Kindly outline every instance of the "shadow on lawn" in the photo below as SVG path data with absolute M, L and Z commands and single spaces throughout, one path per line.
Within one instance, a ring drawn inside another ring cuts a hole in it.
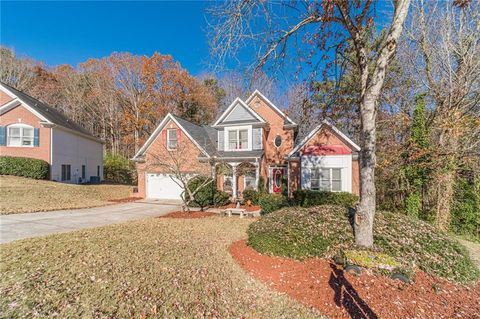
M 347 311 L 351 318 L 377 319 L 378 317 L 363 299 L 359 296 L 357 292 L 347 279 L 344 276 L 344 271 L 333 264 L 331 264 L 332 272 L 329 280 L 329 284 L 335 293 L 334 300 L 338 307 L 344 307 Z

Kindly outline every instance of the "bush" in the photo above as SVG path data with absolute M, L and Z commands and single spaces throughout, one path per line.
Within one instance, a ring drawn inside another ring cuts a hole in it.
M 459 178 L 455 186 L 454 200 L 452 210 L 451 230 L 457 234 L 462 235 L 472 236 L 478 240 L 480 237 L 480 178 L 475 182 L 470 182 L 465 178 Z
M 0 159 L 0 175 L 10 175 L 19 176 L 36 179 L 47 179 L 49 176 L 49 163 L 43 160 L 35 159 L 31 158 L 17 157 L 2 156 Z
M 258 204 L 260 207 L 261 205 L 261 211 L 262 215 L 267 214 L 268 214 L 288 205 L 286 198 L 283 195 L 273 194 L 264 193 L 259 195 Z
M 211 205 L 214 206 L 220 206 L 224 205 L 228 203 L 229 197 L 228 193 L 220 191 L 216 189 L 214 181 L 211 182 L 202 186 L 206 181 L 209 177 L 202 176 L 198 176 L 189 180 L 188 187 L 192 192 L 198 189 L 194 196 L 193 201 L 189 205 L 193 207 L 200 207 L 202 211 L 206 207 Z M 184 196 L 189 196 L 186 192 Z
M 261 253 L 300 259 L 314 257 L 331 258 L 343 250 L 350 249 L 355 249 L 354 242 L 353 230 L 348 218 L 347 208 L 340 206 L 325 206 L 306 208 L 295 207 L 283 209 L 263 217 L 249 226 L 248 233 L 248 244 Z M 403 214 L 394 214 L 386 212 L 377 212 L 375 217 L 374 230 L 374 242 L 380 253 L 390 256 L 400 264 L 400 268 L 413 269 L 413 264 L 428 273 L 459 282 L 470 282 L 479 278 L 480 273 L 469 257 L 465 248 L 445 234 L 437 231 L 434 227 L 427 223 L 407 216 Z
M 121 155 L 115 155 L 111 153 L 107 153 L 104 158 L 104 174 L 105 180 L 116 183 L 132 185 L 135 180 L 135 170 L 133 164 L 129 160 L 129 159 Z
M 259 200 L 260 194 L 260 192 L 256 190 L 252 189 L 248 189 L 244 191 L 243 192 L 243 199 L 246 201 L 251 201 L 253 205 L 254 204 L 257 205 Z
M 321 205 L 340 205 L 348 207 L 354 207 L 354 206 L 358 200 L 358 196 L 347 192 L 327 192 L 307 190 L 298 190 L 293 193 L 294 199 L 296 204 L 303 207 L 309 207 Z

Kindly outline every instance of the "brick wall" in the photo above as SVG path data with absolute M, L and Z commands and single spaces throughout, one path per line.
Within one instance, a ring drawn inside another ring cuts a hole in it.
M 1 115 L 0 116 L 0 126 L 8 127 L 8 125 L 19 123 L 26 124 L 35 128 L 39 128 L 39 147 L 20 147 L 0 146 L 0 155 L 4 156 L 27 157 L 45 160 L 50 163 L 50 145 L 51 137 L 50 139 L 51 129 L 40 126 L 40 119 L 23 106 L 20 105 Z

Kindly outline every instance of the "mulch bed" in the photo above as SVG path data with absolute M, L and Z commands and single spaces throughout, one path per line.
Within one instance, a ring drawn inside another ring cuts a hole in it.
M 247 212 L 255 212 L 261 209 L 261 207 L 256 205 L 249 205 L 251 206 L 245 205 L 240 205 L 241 210 L 242 209 L 246 209 Z M 236 208 L 236 204 L 234 203 L 229 204 L 224 206 L 219 207 L 222 209 L 231 208 Z
M 452 283 L 432 276 L 422 272 L 417 272 L 414 284 L 408 284 L 383 276 L 377 276 L 363 271 L 361 275 L 357 276 L 343 271 L 342 267 L 328 261 L 316 258 L 309 259 L 302 262 L 284 258 L 261 255 L 250 247 L 243 240 L 233 243 L 230 247 L 230 252 L 241 267 L 268 286 L 276 290 L 287 294 L 307 306 L 317 308 L 323 313 L 334 318 L 476 318 L 480 318 L 480 282 L 473 286 L 464 286 Z
M 161 218 L 179 218 L 188 219 L 203 218 L 217 215 L 217 214 L 210 212 L 206 212 L 196 211 L 188 212 L 176 211 L 163 216 L 158 217 Z
M 143 199 L 140 197 L 129 197 L 127 198 L 115 199 L 109 200 L 109 202 L 120 203 L 126 203 L 135 201 Z

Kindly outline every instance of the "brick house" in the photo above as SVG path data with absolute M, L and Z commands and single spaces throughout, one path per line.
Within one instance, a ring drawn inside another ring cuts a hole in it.
M 103 175 L 103 141 L 95 137 L 88 131 L 65 116 L 57 110 L 34 98 L 3 83 L 0 83 L 0 156 L 26 157 L 44 160 L 50 164 L 50 179 L 67 183 L 77 183 L 101 180 Z
M 165 170 L 156 164 L 169 158 L 180 161 L 186 173 L 216 176 L 217 188 L 229 192 L 233 198 L 240 197 L 246 188 L 257 188 L 261 177 L 270 193 L 281 193 L 282 182 L 287 184 L 289 195 L 298 188 L 307 189 L 359 193 L 359 176 L 358 153 L 360 149 L 356 144 L 326 120 L 304 137 L 297 136 L 297 124 L 257 90 L 245 102 L 238 97 L 220 116 L 212 125 L 200 126 L 189 122 L 172 114 L 166 116 L 133 158 L 137 165 L 138 177 L 138 192 L 141 197 L 161 199 L 178 199 L 183 190 Z

